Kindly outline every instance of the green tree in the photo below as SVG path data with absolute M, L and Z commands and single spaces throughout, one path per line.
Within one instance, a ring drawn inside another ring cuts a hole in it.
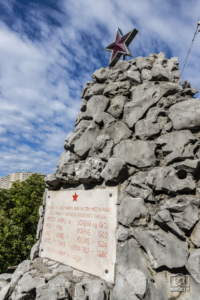
M 30 250 L 34 243 L 36 243 L 36 231 L 39 218 L 38 210 L 42 203 L 42 198 L 45 188 L 45 183 L 41 175 L 33 174 L 26 180 L 22 182 L 14 182 L 12 186 L 9 190 L 4 189 L 0 190 L 0 273 L 5 272 L 9 266 L 18 265 L 22 261 L 29 258 L 30 254 Z

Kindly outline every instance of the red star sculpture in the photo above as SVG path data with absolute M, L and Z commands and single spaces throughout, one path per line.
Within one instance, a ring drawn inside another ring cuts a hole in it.
M 75 193 L 76 194 L 72 196 L 73 198 L 73 202 L 76 201 L 77 202 L 78 195 Z
M 116 35 L 114 43 L 113 43 L 108 46 L 104 48 L 104 50 L 112 52 L 112 53 L 110 61 L 109 66 L 112 67 L 116 64 L 119 59 L 120 59 L 121 55 L 127 56 L 131 56 L 132 58 L 132 55 L 128 46 L 132 41 L 137 34 L 139 30 L 135 29 L 131 31 L 125 35 L 124 36 L 119 28 L 117 28 L 116 33 Z

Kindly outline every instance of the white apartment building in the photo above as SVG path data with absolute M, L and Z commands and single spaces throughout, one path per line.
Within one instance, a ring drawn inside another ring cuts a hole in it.
M 31 172 L 16 172 L 7 175 L 1 178 L 0 179 L 0 189 L 7 189 L 11 188 L 13 182 L 18 181 L 16 180 L 20 181 L 20 182 L 25 180 L 30 176 L 35 173 Z M 37 174 L 41 175 L 44 178 L 46 175 L 40 173 L 36 173 Z

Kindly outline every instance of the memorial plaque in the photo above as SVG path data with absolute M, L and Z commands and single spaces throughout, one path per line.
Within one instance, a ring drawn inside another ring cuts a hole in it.
M 46 205 L 42 238 L 40 246 L 40 256 L 54 260 L 77 269 L 100 277 L 110 283 L 114 283 L 115 266 L 116 258 L 116 239 L 115 234 L 117 223 L 117 207 L 118 187 L 109 187 L 104 189 L 82 190 L 70 190 L 48 191 Z

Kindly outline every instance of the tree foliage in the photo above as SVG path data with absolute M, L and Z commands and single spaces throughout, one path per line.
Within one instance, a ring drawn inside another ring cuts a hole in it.
M 31 248 L 36 241 L 36 231 L 39 218 L 38 210 L 42 203 L 42 198 L 45 188 L 45 184 L 43 178 L 39 175 L 33 174 L 26 180 L 22 182 L 14 182 L 12 186 L 9 190 L 4 189 L 0 189 L 0 273 L 5 272 L 9 266 L 18 265 L 22 261 L 29 258 Z

